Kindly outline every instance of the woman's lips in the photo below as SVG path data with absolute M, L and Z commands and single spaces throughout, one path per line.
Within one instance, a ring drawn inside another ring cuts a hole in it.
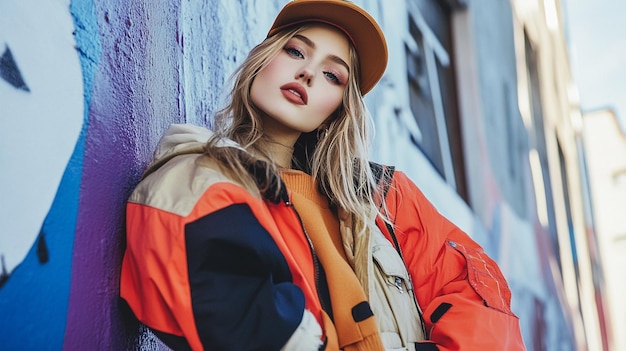
M 290 101 L 297 104 L 302 105 L 307 105 L 308 97 L 306 91 L 302 85 L 295 83 L 289 83 L 280 87 L 282 94 Z

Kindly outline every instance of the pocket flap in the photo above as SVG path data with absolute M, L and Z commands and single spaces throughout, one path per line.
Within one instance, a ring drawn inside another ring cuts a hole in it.
M 373 247 L 372 252 L 373 258 L 385 275 L 403 278 L 405 281 L 408 280 L 408 275 L 404 263 L 396 250 L 389 243 L 388 245 L 382 244 L 378 244 Z
M 448 244 L 465 258 L 467 265 L 468 279 L 470 284 L 477 294 L 482 298 L 486 305 L 490 307 L 510 315 L 514 315 L 510 308 L 511 292 L 505 279 L 496 262 L 492 259 L 483 251 L 475 248 L 467 247 L 459 243 L 449 241 Z

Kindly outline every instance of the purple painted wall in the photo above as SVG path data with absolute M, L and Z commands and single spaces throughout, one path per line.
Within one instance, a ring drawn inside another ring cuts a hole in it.
M 147 48 L 158 48 L 164 60 L 173 56 L 172 51 L 180 51 L 176 36 L 177 17 L 178 9 L 175 4 L 166 4 L 162 2 L 149 2 L 155 9 L 149 9 L 142 2 L 108 1 L 93 8 L 101 40 L 102 54 L 95 72 L 86 137 L 78 216 L 75 233 L 70 297 L 64 341 L 64 349 L 122 349 L 128 338 L 129 327 L 124 324 L 119 299 L 119 269 L 123 247 L 124 203 L 149 157 L 150 141 L 142 136 L 148 122 L 155 117 L 150 106 L 153 95 L 167 96 L 163 91 L 177 91 L 179 88 L 174 77 L 179 69 L 178 65 L 169 65 L 161 69 L 155 69 L 154 60 Z M 178 118 L 176 95 L 170 93 L 169 104 L 174 107 L 166 111 L 169 118 Z M 148 21 L 148 13 L 162 13 L 165 18 L 157 23 Z M 160 84 L 146 84 L 151 75 L 162 77 Z
M 20 6 L 4 2 L 0 10 L 17 18 L 16 23 L 26 23 L 25 29 L 10 31 L 0 24 L 0 44 L 15 48 L 28 37 L 24 34 L 31 17 L 62 16 L 73 25 L 63 28 L 68 39 L 73 36 L 82 77 L 83 105 L 82 131 L 74 143 L 73 152 L 66 163 L 62 178 L 51 190 L 56 193 L 44 218 L 29 218 L 41 228 L 36 240 L 19 244 L 33 245 L 17 265 L 0 271 L 0 328 L 0 350 L 31 350 L 50 349 L 83 350 L 164 349 L 135 320 L 119 297 L 119 269 L 123 251 L 125 202 L 150 159 L 159 137 L 170 124 L 184 122 L 207 125 L 221 101 L 221 91 L 235 65 L 243 59 L 252 45 L 262 39 L 275 13 L 285 1 L 248 1 L 244 4 L 230 1 L 189 1 L 167 0 L 131 2 L 116 0 L 98 2 L 67 0 L 53 4 L 60 15 L 53 11 L 35 16 Z M 13 50 L 18 67 L 22 68 L 25 83 L 18 86 L 14 78 L 4 73 L 18 71 L 12 66 L 7 66 L 3 57 L 0 87 L 32 101 L 36 92 L 21 88 L 27 84 L 35 88 L 28 66 L 28 55 L 45 55 L 46 50 L 31 51 L 24 56 L 20 50 Z M 5 111 L 3 117 L 18 121 L 26 117 L 18 110 Z M 68 61 L 55 60 L 50 70 L 67 70 Z M 3 233 L 0 242 L 20 240 Z M 56 88 L 63 92 L 68 83 L 60 81 Z M 0 254 L 11 254 L 11 248 L 0 247 Z M 2 94 L 0 104 L 6 105 L 9 95 Z M 49 45 L 66 44 L 60 39 L 53 39 Z M 32 178 L 22 178 L 24 184 L 35 181 L 35 173 Z M 51 110 L 46 118 L 59 118 Z M 48 132 L 61 138 L 65 135 Z

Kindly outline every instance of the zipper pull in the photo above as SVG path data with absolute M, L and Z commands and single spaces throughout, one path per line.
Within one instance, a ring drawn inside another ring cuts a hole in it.
M 401 278 L 396 276 L 395 279 L 395 285 L 401 294 L 405 293 L 404 292 L 404 290 L 402 286 L 402 280 Z

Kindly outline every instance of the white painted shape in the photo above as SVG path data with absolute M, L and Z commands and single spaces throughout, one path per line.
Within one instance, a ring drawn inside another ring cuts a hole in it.
M 0 78 L 0 253 L 3 257 L 8 273 L 21 262 L 34 242 L 52 203 L 64 171 L 75 146 L 83 123 L 83 97 L 82 76 L 73 34 L 74 28 L 69 9 L 69 0 L 44 1 L 24 0 L 0 1 L 0 55 L 9 47 L 30 92 L 16 89 Z

